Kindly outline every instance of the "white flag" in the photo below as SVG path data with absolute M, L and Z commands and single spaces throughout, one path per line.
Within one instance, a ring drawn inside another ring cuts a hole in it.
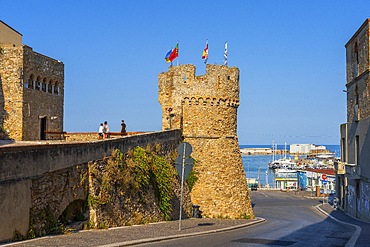
M 224 65 L 226 65 L 227 67 L 228 63 L 227 59 L 228 57 L 228 51 L 227 42 L 225 42 L 225 46 L 224 57 Z

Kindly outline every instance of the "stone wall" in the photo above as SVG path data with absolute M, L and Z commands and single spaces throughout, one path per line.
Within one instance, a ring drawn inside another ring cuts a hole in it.
M 245 174 L 242 163 L 238 139 L 236 134 L 237 126 L 237 108 L 239 104 L 239 71 L 236 67 L 230 68 L 226 66 L 212 65 L 207 64 L 206 75 L 195 76 L 195 65 L 183 65 L 170 67 L 168 72 L 159 74 L 159 101 L 162 106 L 162 129 L 179 128 L 183 129 L 184 140 L 193 146 L 192 157 L 197 160 L 197 164 L 193 169 L 198 172 L 199 179 L 195 185 L 191 194 L 193 202 L 200 206 L 204 216 L 213 217 L 228 217 L 232 218 L 249 217 L 254 217 L 251 205 Z
M 88 162 L 101 160 L 105 157 L 110 156 L 113 150 L 118 149 L 123 153 L 137 146 L 144 147 L 151 145 L 161 145 L 160 155 L 176 150 L 183 137 L 180 130 L 172 130 L 112 139 L 87 142 L 71 143 L 65 142 L 57 144 L 0 147 L 0 209 L 0 217 L 2 221 L 0 229 L 0 241 L 10 240 L 16 232 L 26 236 L 30 226 L 34 226 L 35 234 L 43 234 L 43 227 L 46 221 L 42 221 L 42 216 L 58 219 L 67 206 L 76 201 L 86 200 L 88 179 L 87 173 Z
M 30 213 L 30 219 L 28 231 L 31 231 L 30 236 L 41 236 L 51 233 L 47 230 L 57 227 L 57 221 L 69 205 L 79 201 L 81 202 L 81 214 L 89 192 L 88 166 L 87 163 L 83 163 L 52 172 L 45 173 L 35 178 L 30 179 L 31 183 L 30 192 L 31 196 L 30 201 L 31 204 L 29 209 Z
M 370 66 L 369 55 L 370 57 L 369 48 L 369 23 L 370 19 L 367 19 L 346 45 L 346 59 L 347 85 L 347 122 L 352 122 L 355 118 L 358 119 L 370 117 L 370 94 L 369 96 L 370 89 L 369 72 Z
M 45 118 L 45 130 L 52 131 L 63 131 L 64 88 L 64 64 L 61 62 L 33 51 L 30 47 L 24 45 L 24 70 L 23 74 L 24 80 L 23 119 L 23 140 L 37 140 L 41 139 L 41 118 Z
M 135 167 L 130 167 L 132 152 L 125 153 L 126 160 L 120 168 L 114 161 L 116 157 L 110 157 L 99 161 L 89 162 L 89 179 L 90 195 L 89 204 L 95 204 L 91 206 L 89 211 L 90 223 L 93 227 L 112 227 L 128 225 L 135 225 L 166 220 L 165 219 L 160 208 L 159 192 L 152 169 L 148 184 L 144 185 L 139 185 L 136 179 L 139 175 Z M 180 189 L 181 183 L 174 166 L 169 162 L 170 166 L 162 167 L 160 173 L 164 172 L 169 172 L 170 187 L 172 188 L 171 211 L 169 215 L 170 219 L 178 219 L 180 206 Z M 185 218 L 191 217 L 192 205 L 187 185 L 185 182 L 183 197 L 183 212 L 182 217 Z M 164 149 L 158 150 L 157 147 L 151 147 L 152 149 L 149 156 L 156 155 L 156 151 L 162 152 L 162 158 L 166 159 L 173 150 Z M 169 185 L 166 183 L 162 183 L 162 187 Z M 115 174 L 111 177 L 107 174 Z
M 70 141 L 94 141 L 98 140 L 99 136 L 98 137 L 98 132 L 69 132 L 64 135 L 67 142 Z M 109 138 L 121 138 L 123 137 L 120 132 L 112 132 Z M 148 132 L 125 132 L 127 133 L 124 136 L 128 136 L 142 134 L 150 133 Z M 60 138 L 60 135 L 54 135 L 52 136 Z
M 22 140 L 22 136 L 23 126 L 22 127 L 23 114 L 22 110 L 23 106 L 23 88 L 21 80 L 21 73 L 23 69 L 23 50 L 22 46 L 17 46 L 0 44 L 1 51 L 0 54 L 0 128 L 2 125 L 6 132 L 8 137 L 18 140 Z
M 4 128 L 9 138 L 17 140 L 38 140 L 42 139 L 41 133 L 43 130 L 56 131 L 63 131 L 64 90 L 64 66 L 62 62 L 56 60 L 35 52 L 29 46 L 16 46 L 12 44 L 0 44 L 0 126 Z M 44 127 L 41 122 L 44 117 L 45 120 Z
M 347 95 L 347 123 L 342 125 L 340 129 L 341 133 L 341 145 L 342 161 L 345 165 L 345 175 L 337 174 L 338 181 L 339 187 L 337 193 L 341 201 L 340 204 L 343 209 L 351 215 L 362 220 L 369 221 L 370 189 L 369 191 L 370 171 L 370 89 L 370 53 L 369 49 L 370 43 L 369 39 L 370 23 L 370 19 L 367 19 L 345 45 L 346 49 Z

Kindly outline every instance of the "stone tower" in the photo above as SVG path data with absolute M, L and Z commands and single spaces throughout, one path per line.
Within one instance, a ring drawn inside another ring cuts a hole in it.
M 195 65 L 181 65 L 172 67 L 166 72 L 159 74 L 159 101 L 162 107 L 162 129 L 182 129 L 184 140 L 192 145 L 193 149 L 192 157 L 197 160 L 197 164 L 194 168 L 198 173 L 198 180 L 193 188 L 191 195 L 193 203 L 199 205 L 204 217 L 227 217 L 231 218 L 254 217 L 250 200 L 245 173 L 243 168 L 237 134 L 237 108 L 239 104 L 239 69 L 235 67 L 230 68 L 222 65 L 208 65 L 206 69 L 206 74 L 201 76 L 195 76 Z
M 5 132 L 8 138 L 19 140 L 35 140 L 46 139 L 45 131 L 63 131 L 64 86 L 64 63 L 33 51 L 31 47 L 22 44 L 22 35 L 0 20 L 0 132 Z

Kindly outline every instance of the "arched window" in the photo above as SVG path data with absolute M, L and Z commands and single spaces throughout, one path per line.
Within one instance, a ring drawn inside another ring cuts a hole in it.
M 45 92 L 47 91 L 47 87 L 46 89 L 47 85 L 47 80 L 48 79 L 44 78 L 42 84 L 42 91 Z
M 36 89 L 37 90 L 41 90 L 41 78 L 38 76 L 36 80 L 35 90 Z
M 354 49 L 354 77 L 357 77 L 359 72 L 359 59 L 358 48 L 358 44 L 359 43 L 355 42 Z
M 57 82 L 55 82 L 54 89 L 54 94 L 59 95 L 59 83 Z
M 33 89 L 34 89 L 34 76 L 35 75 L 31 74 L 28 80 L 28 88 Z
M 52 89 L 53 81 L 51 80 L 49 80 L 48 87 L 47 86 L 47 91 L 48 93 L 52 93 Z

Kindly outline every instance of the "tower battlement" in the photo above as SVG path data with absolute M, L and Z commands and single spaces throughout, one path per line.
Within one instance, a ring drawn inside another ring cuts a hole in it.
M 168 72 L 159 73 L 159 92 L 160 98 L 166 98 L 165 94 L 169 95 L 169 91 L 181 91 L 183 95 L 190 97 L 195 95 L 204 97 L 205 96 L 227 99 L 239 100 L 239 69 L 235 67 L 229 67 L 222 65 L 213 65 L 207 64 L 206 69 L 206 75 L 195 76 L 196 69 L 194 65 L 188 64 L 186 65 L 182 65 L 170 67 L 169 68 Z
M 206 75 L 195 76 L 196 69 L 194 65 L 189 64 L 170 67 L 168 72 L 164 72 L 158 75 L 159 95 L 159 101 L 162 106 L 162 129 L 183 128 L 183 121 L 184 105 L 192 106 L 221 108 L 228 107 L 235 108 L 227 110 L 234 112 L 234 116 L 230 117 L 236 118 L 236 109 L 239 105 L 239 69 L 235 67 L 229 67 L 222 65 L 213 65 L 207 64 L 206 69 Z M 208 109 L 211 111 L 215 111 L 215 109 Z

